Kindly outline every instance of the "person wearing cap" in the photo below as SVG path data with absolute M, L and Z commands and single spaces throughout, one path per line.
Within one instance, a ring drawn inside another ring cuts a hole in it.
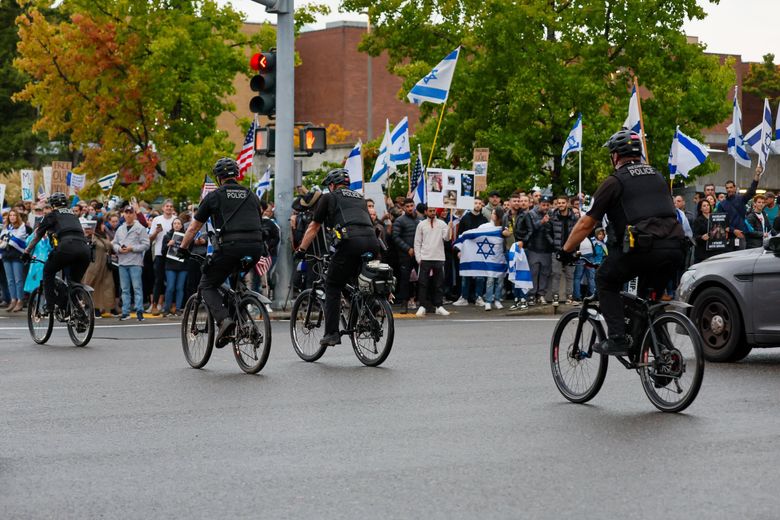
M 525 250 L 532 275 L 533 287 L 528 293 L 528 305 L 547 305 L 546 295 L 552 271 L 552 254 L 554 250 L 554 235 L 553 226 L 550 215 L 550 208 L 552 197 L 545 195 L 539 199 L 539 203 L 537 204 L 525 214 L 520 224 L 517 235 L 521 245 Z
M 501 207 L 502 205 L 501 197 L 498 191 L 494 190 L 488 194 L 488 203 L 482 208 L 482 213 L 488 223 L 491 220 L 493 211 L 497 207 Z
M 122 313 L 119 318 L 123 321 L 129 319 L 132 306 L 134 305 L 138 321 L 144 321 L 143 308 L 143 294 L 142 273 L 145 253 L 150 247 L 150 241 L 146 229 L 139 221 L 134 208 L 128 205 L 124 207 L 122 211 L 124 222 L 116 227 L 112 244 L 113 251 L 117 256 L 118 272 L 120 284 L 122 307 Z
M 311 222 L 296 253 L 296 258 L 305 258 L 305 251 L 318 235 L 323 225 L 331 229 L 336 237 L 335 252 L 330 260 L 325 282 L 325 333 L 319 344 L 324 346 L 333 346 L 341 343 L 339 328 L 339 321 L 342 291 L 348 282 L 358 276 L 363 262 L 362 254 L 371 253 L 374 258 L 378 257 L 380 248 L 368 210 L 366 202 L 361 193 L 349 189 L 350 179 L 347 169 L 339 168 L 330 171 L 322 183 L 328 187 L 329 192 L 321 196 L 315 208 Z
M 675 272 L 683 266 L 686 239 L 664 176 L 656 169 L 642 162 L 642 148 L 640 135 L 629 130 L 621 130 L 613 135 L 604 145 L 609 151 L 614 171 L 599 187 L 593 197 L 590 209 L 577 223 L 562 248 L 555 255 L 562 263 L 572 263 L 578 246 L 607 215 L 609 224 L 607 233 L 609 252 L 596 273 L 596 282 L 601 311 L 608 326 L 608 337 L 593 347 L 595 351 L 603 354 L 623 356 L 629 353 L 632 347 L 630 338 L 626 337 L 623 303 L 620 291 L 626 282 L 639 276 L 639 295 L 645 296 L 648 288 L 654 288 L 660 295 Z

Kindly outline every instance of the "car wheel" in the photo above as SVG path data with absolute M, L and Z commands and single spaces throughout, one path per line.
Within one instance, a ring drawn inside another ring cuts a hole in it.
M 696 327 L 702 337 L 704 356 L 708 361 L 723 362 L 741 359 L 749 353 L 750 347 L 743 343 L 743 334 L 742 319 L 736 303 L 731 295 L 721 288 L 712 287 L 706 289 L 695 298 L 693 316 Z M 739 355 L 747 349 L 744 355 Z

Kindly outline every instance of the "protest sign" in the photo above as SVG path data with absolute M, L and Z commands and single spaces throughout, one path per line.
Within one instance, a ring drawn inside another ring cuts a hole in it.
M 52 170 L 50 193 L 61 192 L 66 193 L 68 188 L 67 181 L 67 176 L 72 166 L 72 162 L 58 161 L 54 161 L 51 166 Z
M 26 202 L 28 201 L 32 202 L 35 200 L 34 183 L 34 171 L 25 169 L 20 171 L 21 177 L 21 199 Z
M 6 184 L 0 184 L 0 209 L 2 209 L 4 202 L 6 188 Z
M 475 190 L 478 192 L 485 190 L 487 186 L 487 176 L 489 153 L 489 148 L 475 148 L 473 152 L 473 167 L 475 178 Z
M 174 245 L 169 246 L 166 257 L 169 259 L 174 260 L 180 262 L 184 262 L 184 259 L 178 257 L 177 255 L 184 237 L 184 233 L 180 232 L 174 232 L 172 236 L 172 240 L 174 241 Z
M 453 208 L 469 210 L 473 209 L 475 194 L 475 176 L 473 171 L 430 168 L 427 173 L 427 192 L 428 206 L 438 208 Z
M 51 195 L 52 173 L 52 166 L 46 166 L 42 168 L 43 175 L 42 173 L 43 181 L 44 193 L 47 197 Z
M 725 250 L 728 244 L 727 234 L 726 230 L 727 224 L 727 213 L 714 213 L 710 215 L 708 223 L 708 239 L 706 245 L 706 250 Z

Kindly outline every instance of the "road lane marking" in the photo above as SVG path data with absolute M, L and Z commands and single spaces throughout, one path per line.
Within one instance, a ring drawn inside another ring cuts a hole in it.
M 97 325 L 93 328 L 98 329 L 124 328 L 129 327 L 148 327 L 171 326 L 176 326 L 180 327 L 182 323 L 147 323 L 145 324 L 128 324 L 106 325 Z M 0 330 L 28 330 L 28 327 L 0 327 Z M 53 330 L 67 330 L 67 326 L 55 326 Z

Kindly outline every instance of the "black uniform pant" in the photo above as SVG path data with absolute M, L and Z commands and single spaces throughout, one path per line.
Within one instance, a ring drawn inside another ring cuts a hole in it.
M 208 263 L 204 265 L 199 287 L 205 303 L 211 312 L 218 325 L 229 316 L 228 309 L 224 306 L 222 297 L 218 289 L 230 275 L 240 270 L 242 258 L 249 256 L 253 259 L 253 264 L 258 261 L 264 249 L 262 242 L 229 242 L 223 245 L 219 251 L 215 251 Z
M 654 289 L 659 297 L 674 274 L 684 264 L 684 252 L 682 248 L 661 248 L 657 247 L 644 251 L 634 251 L 626 253 L 616 247 L 611 249 L 596 273 L 596 281 L 601 311 L 607 324 L 609 335 L 625 335 L 623 303 L 620 294 L 624 284 L 638 276 L 638 295 L 646 298 L 648 289 Z
M 344 286 L 358 275 L 363 262 L 362 255 L 369 252 L 374 254 L 374 258 L 378 258 L 379 252 L 378 242 L 374 236 L 368 237 L 354 237 L 340 243 L 335 253 L 331 258 L 326 277 L 325 290 L 325 335 L 339 334 L 339 322 L 341 295 Z
M 91 253 L 89 245 L 82 239 L 65 239 L 60 241 L 59 246 L 50 253 L 43 269 L 43 275 L 44 291 L 47 309 L 52 310 L 54 306 L 56 285 L 55 281 L 56 273 L 67 268 L 68 278 L 73 282 L 80 283 L 91 261 Z

